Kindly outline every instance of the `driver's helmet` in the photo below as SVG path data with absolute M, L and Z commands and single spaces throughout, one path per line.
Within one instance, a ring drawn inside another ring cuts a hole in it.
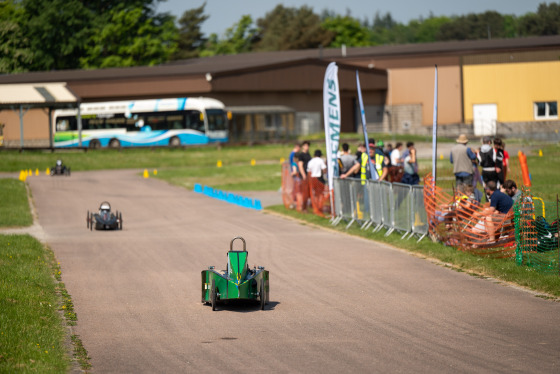
M 62 161 L 61 160 L 57 160 L 56 163 L 57 166 L 61 166 L 62 165 Z
M 103 202 L 100 206 L 100 208 L 99 208 L 102 213 L 108 213 L 110 210 L 111 209 L 109 203 L 105 202 Z

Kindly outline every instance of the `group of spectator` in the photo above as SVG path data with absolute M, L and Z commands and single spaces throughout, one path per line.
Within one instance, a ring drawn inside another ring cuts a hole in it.
M 462 204 L 472 204 L 478 206 L 482 203 L 483 194 L 476 187 L 480 183 L 483 187 L 488 205 L 482 209 L 480 215 L 484 223 L 484 229 L 488 233 L 490 242 L 496 241 L 496 223 L 503 222 L 505 217 L 511 210 L 521 194 L 515 181 L 506 178 L 509 159 L 509 156 L 505 150 L 505 143 L 499 138 L 483 137 L 481 148 L 474 150 L 467 146 L 469 141 L 465 134 L 461 134 L 456 140 L 456 144 L 450 151 L 450 161 L 453 165 L 458 197 Z
M 390 143 L 384 149 L 384 142 L 380 140 L 376 143 L 374 139 L 370 139 L 367 146 L 363 144 L 358 145 L 355 156 L 351 155 L 350 147 L 346 142 L 342 146 L 342 152 L 339 156 L 339 175 L 341 179 L 350 178 L 354 178 L 361 179 L 363 184 L 365 184 L 365 180 L 370 179 L 393 182 L 399 182 L 411 185 L 419 184 L 417 153 L 413 142 L 407 142 L 405 150 L 401 142 L 398 142 L 394 149 Z
M 413 142 L 408 142 L 405 149 L 403 143 L 397 143 L 394 149 L 389 143 L 385 148 L 382 140 L 376 143 L 374 139 L 370 139 L 368 144 L 359 144 L 354 155 L 348 143 L 343 143 L 342 148 L 338 155 L 338 174 L 341 179 L 350 178 L 360 179 L 364 185 L 366 180 L 371 179 L 382 181 L 399 182 L 414 185 L 419 184 L 417 153 Z M 309 151 L 310 141 L 304 141 L 300 144 L 295 144 L 289 158 L 291 174 L 294 180 L 294 187 L 293 198 L 299 211 L 305 211 L 307 206 L 306 185 L 310 182 L 315 186 L 318 182 L 324 184 L 327 168 L 320 149 L 315 150 L 312 158 Z M 316 193 L 317 198 L 324 199 L 323 194 Z M 317 202 L 321 204 L 322 200 Z

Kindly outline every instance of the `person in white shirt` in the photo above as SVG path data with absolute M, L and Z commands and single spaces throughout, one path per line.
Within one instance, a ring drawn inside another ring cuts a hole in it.
M 323 215 L 323 211 L 325 199 L 328 197 L 328 189 L 326 189 L 325 179 L 323 177 L 326 173 L 327 167 L 323 159 L 321 158 L 322 154 L 321 150 L 316 150 L 314 153 L 314 157 L 308 162 L 307 171 L 310 175 L 309 182 L 310 180 L 310 185 L 311 199 L 314 212 L 319 215 Z
M 402 166 L 401 153 L 403 146 L 402 142 L 398 142 L 393 150 L 390 155 L 391 161 L 391 165 L 394 166 Z
M 323 159 L 321 158 L 322 154 L 321 150 L 317 150 L 314 152 L 314 156 L 308 163 L 307 168 L 307 172 L 311 173 L 311 178 L 318 178 L 322 179 L 322 183 L 324 183 L 323 175 L 326 171 L 326 165 Z

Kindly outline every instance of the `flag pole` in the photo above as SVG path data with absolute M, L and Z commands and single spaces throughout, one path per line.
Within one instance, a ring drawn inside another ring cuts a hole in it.
M 435 65 L 435 72 L 434 95 L 433 118 L 433 123 L 432 146 L 433 150 L 432 155 L 432 174 L 434 182 L 434 187 L 436 183 L 437 174 L 437 118 L 438 110 L 437 106 L 438 100 L 438 74 L 437 65 Z
M 369 166 L 370 170 L 371 179 L 378 180 L 379 176 L 373 166 L 369 151 L 369 144 L 366 125 L 366 120 L 362 97 L 361 93 L 361 89 L 358 70 L 356 70 L 357 89 L 358 95 L 359 104 L 361 116 L 362 126 L 368 159 Z M 357 160 L 360 162 L 361 164 L 361 160 Z

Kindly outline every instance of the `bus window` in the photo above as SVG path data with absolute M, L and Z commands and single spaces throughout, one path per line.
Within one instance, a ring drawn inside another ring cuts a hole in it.
M 61 118 L 59 118 L 56 123 L 56 131 L 69 131 L 70 129 L 69 119 Z
M 209 131 L 221 131 L 227 129 L 227 125 L 226 114 L 223 110 L 217 109 L 208 109 L 207 111 L 208 123 L 208 127 Z
M 202 132 L 205 132 L 204 126 L 204 122 L 200 119 L 200 111 L 190 110 L 186 112 L 186 128 L 191 129 Z
M 169 129 L 183 129 L 185 128 L 184 121 L 184 117 L 181 115 L 169 115 L 166 117 L 168 128 Z
M 153 130 L 163 130 L 167 127 L 166 126 L 165 116 L 161 115 L 163 116 L 148 116 L 145 121 L 144 126 L 148 126 Z M 147 128 L 143 130 L 146 132 Z

